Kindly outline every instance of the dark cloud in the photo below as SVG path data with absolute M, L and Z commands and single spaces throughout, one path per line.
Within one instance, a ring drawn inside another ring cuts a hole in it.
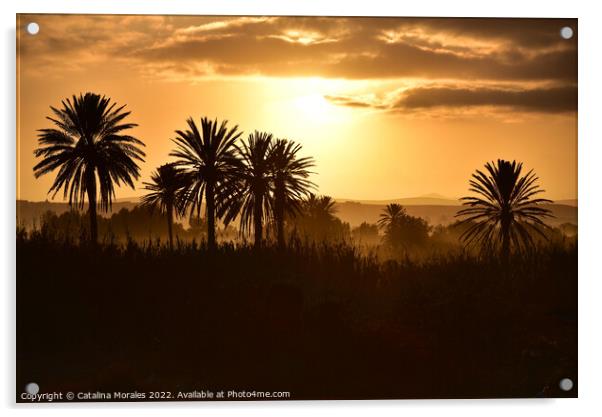
M 558 29 L 568 22 L 527 20 L 484 20 L 462 19 L 444 20 L 358 18 L 338 19 L 316 18 L 275 18 L 263 22 L 249 21 L 236 25 L 228 25 L 211 30 L 180 32 L 164 43 L 141 49 L 136 53 L 141 59 L 157 62 L 175 61 L 183 68 L 201 59 L 210 61 L 217 67 L 231 68 L 230 73 L 247 74 L 251 73 L 273 76 L 320 76 L 357 79 L 415 77 L 438 78 L 466 78 L 516 80 L 576 80 L 577 62 L 574 41 L 562 41 Z M 383 37 L 387 31 L 398 31 L 399 37 L 393 42 L 387 42 Z M 286 33 L 297 33 L 293 40 L 305 37 L 306 43 L 286 40 Z M 418 35 L 406 37 L 405 30 L 419 30 Z M 479 47 L 483 42 L 487 43 L 487 48 Z
M 547 113 L 556 113 L 577 111 L 577 86 L 560 86 L 558 87 L 523 89 L 510 89 L 483 87 L 478 88 L 462 87 L 420 87 L 408 89 L 400 93 L 393 99 L 377 101 L 369 101 L 347 96 L 328 96 L 324 97 L 334 104 L 355 107 L 369 107 L 394 111 L 405 111 L 409 112 L 437 108 L 452 109 L 491 106 L 523 111 Z
M 466 57 L 445 51 L 430 51 L 406 44 L 400 44 L 380 45 L 379 53 L 373 57 L 354 54 L 346 56 L 325 70 L 334 77 L 338 74 L 352 78 L 391 78 L 406 77 L 502 80 L 573 80 L 576 76 L 577 67 L 576 54 L 570 51 L 543 52 L 532 57 L 525 56 L 521 59 L 513 59 L 506 53 L 493 53 L 482 56 L 474 56 Z
M 164 68 L 189 76 L 219 75 L 314 76 L 355 79 L 403 78 L 407 77 L 467 80 L 550 80 L 576 83 L 577 73 L 577 39 L 563 40 L 559 35 L 560 28 L 567 25 L 577 29 L 577 19 L 472 19 L 272 17 L 111 16 L 38 15 L 42 30 L 38 36 L 22 40 L 21 54 L 38 57 L 47 66 L 51 61 L 77 63 L 79 56 L 86 56 L 85 64 L 92 60 L 122 59 L 157 70 Z
M 566 43 L 559 35 L 562 27 L 571 26 L 577 34 L 577 19 L 544 19 L 522 18 L 431 18 L 420 19 L 405 19 L 401 26 L 407 28 L 413 26 L 424 27 L 426 31 L 439 32 L 457 36 L 467 36 L 477 39 L 490 39 L 514 45 L 515 47 L 534 48 Z M 576 36 L 572 42 L 576 42 Z

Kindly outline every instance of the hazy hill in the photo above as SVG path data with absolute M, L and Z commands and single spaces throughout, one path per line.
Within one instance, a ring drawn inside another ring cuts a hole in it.
M 554 201 L 554 204 L 566 205 L 576 207 L 578 206 L 578 200 L 576 199 L 568 199 L 566 200 L 558 200 Z
M 430 194 L 422 196 L 416 197 L 381 200 L 367 200 L 345 199 L 334 199 L 339 203 L 344 203 L 349 202 L 376 205 L 385 205 L 393 203 L 400 204 L 406 206 L 415 205 L 419 205 L 423 206 L 427 205 L 448 206 L 457 206 L 461 204 L 459 200 L 442 196 L 438 194 Z

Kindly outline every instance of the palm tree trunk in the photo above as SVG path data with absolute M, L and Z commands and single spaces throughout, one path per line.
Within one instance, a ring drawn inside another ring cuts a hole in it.
M 168 204 L 167 207 L 167 225 L 168 229 L 169 245 L 170 249 L 173 249 L 173 236 L 172 232 L 173 222 L 173 208 L 172 204 Z
M 215 227 L 215 205 L 214 184 L 208 182 L 205 189 L 206 211 L 207 225 L 207 229 L 208 234 L 207 239 L 208 248 L 211 252 L 216 248 Z
M 508 219 L 502 218 L 501 222 L 502 242 L 501 253 L 503 265 L 507 265 L 508 264 L 510 256 L 510 220 Z
M 93 244 L 97 244 L 98 237 L 97 220 L 96 181 L 95 177 L 94 170 L 90 170 L 86 172 L 87 177 L 86 180 L 87 184 L 86 184 L 88 199 L 88 210 L 90 222 L 90 239 Z
M 254 211 L 254 244 L 255 248 L 260 248 L 262 241 L 262 206 L 263 198 L 257 198 L 257 196 L 255 200 Z
M 274 216 L 275 216 L 277 232 L 277 242 L 279 247 L 282 248 L 285 246 L 284 225 L 284 195 L 283 184 L 279 183 L 276 186 L 275 207 L 275 211 Z

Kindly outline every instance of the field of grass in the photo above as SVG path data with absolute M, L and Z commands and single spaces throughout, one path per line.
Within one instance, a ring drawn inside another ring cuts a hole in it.
M 558 381 L 567 376 L 577 382 L 577 247 L 550 246 L 529 256 L 513 257 L 505 268 L 496 259 L 480 260 L 461 255 L 437 256 L 424 261 L 379 262 L 346 245 L 294 245 L 286 249 L 222 246 L 214 253 L 188 243 L 172 251 L 160 245 L 136 245 L 87 247 L 56 240 L 42 233 L 17 233 L 17 387 L 34 380 L 46 391 L 143 391 L 240 390 L 291 391 L 291 399 L 335 399 L 577 396 L 577 387 L 567 394 L 558 390 Z

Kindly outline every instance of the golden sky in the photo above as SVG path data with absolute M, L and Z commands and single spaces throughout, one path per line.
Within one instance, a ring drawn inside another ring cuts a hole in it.
M 500 158 L 520 161 L 537 173 L 549 199 L 577 198 L 577 39 L 561 39 L 560 28 L 570 26 L 577 32 L 576 19 L 479 19 L 255 17 L 20 15 L 17 22 L 18 52 L 18 199 L 45 200 L 54 175 L 34 179 L 36 130 L 51 126 L 45 118 L 66 97 L 88 91 L 109 96 L 132 112 L 130 120 L 140 125 L 131 133 L 146 143 L 147 155 L 136 190 L 118 188 L 117 199 L 143 194 L 140 186 L 156 167 L 168 161 L 175 129 L 185 129 L 187 116 L 226 119 L 248 133 L 257 129 L 302 143 L 304 155 L 316 158 L 314 181 L 320 193 L 339 198 L 383 200 L 436 193 L 455 198 L 466 194 L 470 174 L 486 162 Z M 32 20 L 41 26 L 36 36 L 27 35 L 24 27 Z

